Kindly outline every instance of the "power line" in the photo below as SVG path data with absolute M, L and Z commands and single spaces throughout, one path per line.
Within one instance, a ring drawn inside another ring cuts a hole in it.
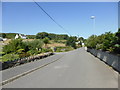
M 49 18 L 61 28 L 71 36 L 71 34 L 66 30 L 65 29 L 62 25 L 61 25 L 52 17 L 40 6 L 37 2 L 34 1 L 36 0 L 33 0 L 36 5 L 46 14 Z

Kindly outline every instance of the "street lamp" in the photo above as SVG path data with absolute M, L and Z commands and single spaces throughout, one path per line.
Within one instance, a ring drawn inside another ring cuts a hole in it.
M 91 16 L 91 19 L 93 19 L 93 34 L 95 30 L 95 16 Z

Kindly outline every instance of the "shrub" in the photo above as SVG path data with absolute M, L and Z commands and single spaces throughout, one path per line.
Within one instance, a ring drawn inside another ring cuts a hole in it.
M 43 42 L 46 44 L 50 43 L 49 42 L 49 37 L 48 39 L 47 37 L 43 39 Z
M 3 48 L 3 52 L 5 52 L 7 54 L 12 52 L 16 52 L 17 50 L 22 49 L 26 50 L 27 48 L 25 47 L 27 47 L 25 43 L 22 42 L 22 39 L 13 39 L 15 40 L 11 40 L 9 44 L 5 45 Z
M 28 46 L 29 50 L 37 50 L 41 49 L 43 45 L 43 41 L 39 39 L 38 40 L 30 41 L 26 42 L 27 46 Z
M 45 48 L 47 48 L 47 44 L 49 43 L 49 37 L 48 39 L 47 37 L 43 39 L 44 45 L 45 43 Z
M 89 48 L 96 48 L 97 42 L 96 40 L 97 36 L 95 35 L 91 35 L 93 36 L 90 36 L 87 40 L 85 45 Z
M 27 53 L 31 54 L 29 55 L 34 55 L 39 54 L 42 52 L 40 51 L 31 49 L 31 51 L 30 49 Z
M 52 49 L 48 48 L 42 48 L 42 52 L 44 53 L 49 52 L 53 52 Z
M 7 54 L 3 56 L 2 59 L 3 62 L 10 61 L 12 61 L 16 59 L 19 59 L 19 55 L 15 54 Z
M 0 52 L 0 56 L 5 55 L 5 52 Z

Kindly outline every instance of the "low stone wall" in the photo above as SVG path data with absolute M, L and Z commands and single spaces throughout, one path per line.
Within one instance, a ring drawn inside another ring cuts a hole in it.
M 108 52 L 106 52 L 99 50 L 91 49 L 87 48 L 87 51 L 94 55 L 96 57 L 97 57 L 106 63 L 111 66 L 115 69 L 120 72 L 120 56 L 115 55 Z
M 2 66 L 1 66 L 0 70 L 8 69 L 9 68 L 17 66 L 23 64 L 30 62 L 31 62 L 42 59 L 43 58 L 47 57 L 54 54 L 55 53 L 49 52 L 48 53 L 40 54 L 37 55 L 24 58 L 15 60 L 13 61 L 9 61 L 1 63 Z

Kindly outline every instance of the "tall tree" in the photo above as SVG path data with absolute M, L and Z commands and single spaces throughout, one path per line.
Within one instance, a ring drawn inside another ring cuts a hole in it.
M 70 46 L 76 49 L 76 43 L 75 45 L 76 40 L 76 37 L 69 37 L 69 38 L 66 43 L 66 46 Z
M 48 33 L 44 32 L 40 32 L 42 33 L 37 33 L 36 38 L 39 39 L 45 39 L 43 38 L 48 37 Z

